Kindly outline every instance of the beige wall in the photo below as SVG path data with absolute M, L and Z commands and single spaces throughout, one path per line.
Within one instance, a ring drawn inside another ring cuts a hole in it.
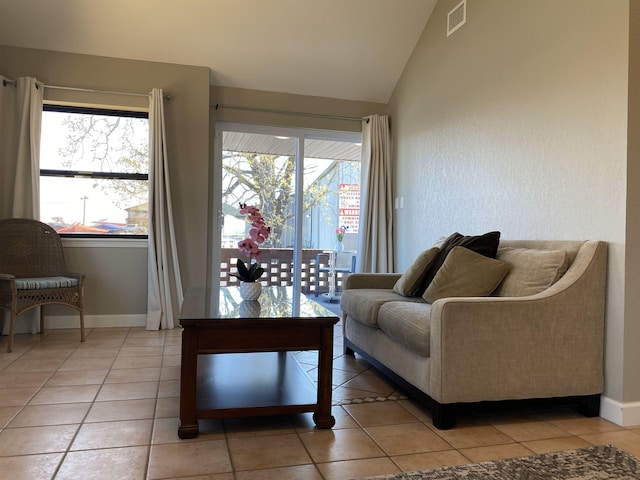
M 386 114 L 387 104 L 346 100 L 322 97 L 298 95 L 216 86 L 211 86 L 211 151 L 221 155 L 221 145 L 215 145 L 215 131 L 217 122 L 227 122 L 239 124 L 251 124 L 310 130 L 323 130 L 345 132 L 361 132 L 362 126 L 361 117 L 373 114 Z M 219 161 L 213 161 L 212 183 L 210 188 L 212 204 L 219 205 L 222 194 L 221 189 L 222 168 Z M 214 270 L 218 256 L 212 251 L 212 278 L 218 274 Z M 302 113 L 311 115 L 272 113 L 272 111 Z M 242 109 L 224 108 L 223 105 L 245 107 Z M 212 230 L 218 234 L 218 230 L 213 225 Z M 334 118 L 327 117 L 345 117 L 350 119 Z M 215 105 L 221 106 L 216 110 Z
M 440 0 L 397 86 L 388 108 L 392 123 L 396 196 L 404 196 L 404 208 L 396 211 L 397 241 L 404 246 L 395 253 L 399 270 L 406 268 L 421 249 L 454 230 L 471 234 L 499 228 L 505 238 L 579 239 L 596 238 L 610 242 L 606 339 L 606 396 L 620 402 L 640 402 L 640 318 L 640 251 L 640 226 L 636 220 L 640 212 L 640 139 L 627 132 L 637 132 L 640 121 L 640 31 L 640 9 L 638 2 L 599 0 L 566 1 L 546 0 L 468 0 L 468 23 L 448 39 L 445 34 L 446 14 L 459 0 Z M 161 87 L 174 98 L 166 103 L 176 222 L 185 287 L 206 281 L 208 234 L 211 227 L 210 194 L 216 180 L 210 171 L 214 120 L 354 131 L 359 129 L 359 123 L 229 110 L 211 111 L 208 105 L 216 103 L 357 117 L 385 111 L 385 105 L 208 86 L 207 68 L 60 53 L 0 46 L 0 73 L 12 77 L 30 74 L 49 84 L 145 93 L 153 87 Z M 72 266 L 92 273 L 87 286 L 87 314 L 145 313 L 147 284 L 143 285 L 147 249 L 71 248 L 68 254 Z M 144 105 L 144 101 L 102 96 L 82 97 L 51 91 L 56 100 Z M 133 264 L 137 274 L 128 274 Z
M 179 253 L 184 286 L 205 284 L 206 276 L 207 226 L 208 219 L 209 135 L 209 68 L 138 61 L 0 46 L 0 72 L 7 77 L 33 76 L 46 84 L 93 89 L 139 93 L 147 93 L 157 86 L 173 97 L 165 102 L 168 152 L 171 164 L 172 192 Z M 120 314 L 146 314 L 146 276 L 147 248 L 79 248 L 71 247 L 67 249 L 69 267 L 88 272 L 85 294 L 86 314 L 91 315 Z M 89 94 L 45 89 L 45 98 L 59 101 L 122 106 L 149 106 L 146 98 Z
M 638 253 L 626 247 L 626 218 L 637 218 L 639 202 L 636 198 L 627 208 L 627 96 L 629 40 L 629 5 L 628 1 L 469 0 L 467 4 L 467 23 L 451 36 L 446 38 L 446 16 L 459 0 L 440 0 L 395 90 L 389 105 L 394 139 L 395 195 L 404 196 L 404 208 L 396 211 L 396 241 L 407 248 L 396 250 L 398 270 L 404 270 L 419 252 L 440 237 L 455 231 L 471 235 L 497 229 L 505 239 L 601 239 L 610 243 L 606 337 L 606 396 L 618 402 L 640 401 L 640 383 L 637 376 L 638 353 L 632 351 L 638 343 L 637 309 L 625 312 L 625 263 L 637 260 Z M 630 165 L 629 182 L 637 180 L 639 167 Z M 636 273 L 627 289 L 636 292 L 640 282 Z M 640 236 L 634 235 L 635 247 Z
M 169 155 L 172 167 L 172 195 L 184 287 L 206 284 L 209 276 L 214 215 L 211 208 L 213 185 L 220 181 L 213 164 L 214 121 L 223 121 L 344 131 L 361 131 L 361 122 L 226 109 L 215 110 L 209 106 L 216 103 L 259 108 L 358 118 L 374 113 L 386 113 L 386 105 L 382 104 L 209 86 L 209 68 L 120 59 L 0 46 L 0 73 L 10 78 L 33 76 L 46 84 L 122 92 L 145 93 L 156 87 L 162 88 L 172 99 L 165 102 Z M 87 273 L 87 284 L 85 292 L 85 311 L 87 315 L 146 315 L 146 288 L 147 249 L 139 245 L 113 247 L 113 241 L 102 247 L 80 246 L 76 239 L 65 247 L 69 267 Z M 45 89 L 45 99 L 57 102 L 142 108 L 149 106 L 146 98 Z M 64 308 L 49 308 L 49 312 L 55 314 L 70 314 Z
M 628 104 L 629 120 L 628 126 L 627 197 L 627 233 L 625 275 L 624 342 L 623 398 L 627 402 L 640 401 L 640 350 L 639 346 L 640 332 L 640 274 L 640 223 L 639 219 L 640 205 L 640 53 L 640 1 L 630 1 L 629 33 L 629 100 Z
M 373 114 L 386 114 L 387 104 L 343 100 L 330 98 L 298 95 L 215 86 L 211 86 L 211 105 L 231 105 L 266 110 L 274 110 L 290 112 L 300 112 L 338 117 L 360 118 Z M 212 113 L 215 121 L 220 121 L 302 128 L 361 132 L 361 122 L 308 116 L 275 114 L 256 111 L 221 108 L 217 109 L 213 108 Z

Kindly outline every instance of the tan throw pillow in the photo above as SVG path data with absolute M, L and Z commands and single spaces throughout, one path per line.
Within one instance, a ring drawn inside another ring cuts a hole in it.
M 413 263 L 395 284 L 393 290 L 400 295 L 405 296 L 412 296 L 417 295 L 420 288 L 430 268 L 437 257 L 440 250 L 436 246 L 422 252 Z
M 510 268 L 510 272 L 496 291 L 496 295 L 513 297 L 533 295 L 543 291 L 555 283 L 566 271 L 568 267 L 568 256 L 565 250 L 551 250 L 516 248 L 505 247 L 498 250 L 497 258 L 507 263 Z
M 486 296 L 492 293 L 508 273 L 509 269 L 505 262 L 487 257 L 463 247 L 457 246 L 452 249 L 429 286 L 423 295 L 423 299 L 430 304 L 441 298 L 450 297 L 471 297 Z
M 445 239 L 439 246 L 440 252 L 426 276 L 425 280 L 417 295 L 423 294 L 427 287 L 432 281 L 444 262 L 449 253 L 454 247 L 459 246 L 463 247 L 491 258 L 495 259 L 499 244 L 500 236 L 500 231 L 492 231 L 482 235 L 470 236 L 466 236 L 456 232 Z

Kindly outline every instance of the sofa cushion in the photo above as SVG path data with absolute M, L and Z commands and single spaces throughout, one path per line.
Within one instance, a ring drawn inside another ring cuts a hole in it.
M 450 251 L 457 246 L 461 246 L 490 258 L 495 258 L 497 253 L 500 237 L 500 232 L 495 231 L 477 236 L 464 236 L 457 232 L 449 236 L 441 245 L 439 254 L 427 274 L 421 290 L 418 294 L 422 294 L 432 281 L 443 264 Z
M 390 337 L 399 343 L 407 347 L 416 353 L 423 356 L 430 356 L 430 315 L 431 305 L 424 302 L 389 302 L 382 305 L 379 312 L 378 319 L 379 328 L 383 331 Z
M 486 296 L 492 293 L 508 273 L 509 267 L 505 262 L 487 257 L 463 247 L 457 246 L 451 250 L 444 263 L 422 297 L 430 304 L 441 298 L 450 297 L 469 297 Z
M 414 296 L 419 294 L 420 289 L 429 270 L 435 261 L 440 250 L 437 246 L 421 252 L 413 263 L 394 285 L 393 290 L 397 293 L 404 296 Z
M 390 289 L 348 289 L 343 292 L 340 303 L 340 307 L 344 314 L 348 315 L 359 322 L 372 327 L 378 327 L 378 319 L 379 309 L 384 303 L 393 301 L 416 302 L 425 303 L 420 297 L 404 297 L 396 293 Z
M 516 248 L 503 247 L 498 250 L 497 258 L 507 263 L 510 268 L 509 273 L 496 291 L 495 295 L 514 297 L 532 295 L 541 292 L 555 283 L 566 271 L 568 267 L 568 256 L 565 250 L 551 250 Z

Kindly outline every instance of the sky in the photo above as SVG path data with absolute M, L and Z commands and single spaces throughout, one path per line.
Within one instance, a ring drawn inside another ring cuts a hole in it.
M 78 178 L 41 177 L 40 187 L 41 207 L 41 220 L 45 222 L 51 222 L 54 217 L 61 217 L 67 225 L 79 222 L 90 225 L 98 221 L 105 220 L 116 223 L 126 223 L 127 212 L 114 204 L 113 195 L 104 192 L 100 186 L 105 184 L 106 180 Z M 42 121 L 40 169 L 61 169 L 63 158 L 58 151 L 66 145 L 68 130 L 61 123 L 66 114 L 58 112 L 50 112 L 44 111 Z M 88 170 L 95 169 L 90 162 L 75 165 L 73 170 Z M 148 136 L 148 130 L 140 134 Z

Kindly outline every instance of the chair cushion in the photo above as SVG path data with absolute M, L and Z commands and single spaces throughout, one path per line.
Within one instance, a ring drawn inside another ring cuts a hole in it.
M 38 290 L 45 289 L 66 288 L 78 286 L 79 282 L 78 279 L 64 276 L 57 276 L 53 277 L 29 278 L 19 278 L 15 280 L 17 290 Z
M 567 252 L 563 250 L 549 250 L 503 247 L 498 250 L 497 259 L 504 261 L 509 265 L 510 271 L 496 291 L 495 295 L 512 297 L 533 295 L 543 291 L 555 283 L 566 272 L 569 262 Z
M 487 257 L 463 247 L 456 246 L 451 250 L 444 263 L 423 295 L 424 300 L 431 303 L 441 298 L 450 297 L 471 297 L 486 296 L 492 293 L 508 273 L 509 267 L 505 262 Z
M 422 356 L 430 356 L 430 315 L 431 305 L 423 302 L 388 302 L 381 306 L 378 317 L 379 328 L 396 341 Z
M 435 261 L 440 250 L 437 246 L 421 252 L 412 264 L 396 283 L 393 288 L 395 292 L 403 296 L 413 296 L 419 294 L 420 289 L 429 270 Z
M 404 297 L 399 295 L 390 289 L 347 289 L 341 294 L 340 307 L 344 314 L 348 315 L 357 321 L 368 326 L 378 328 L 378 317 L 379 309 L 384 303 L 388 302 L 401 300 L 405 302 L 414 302 L 425 303 L 420 297 Z

